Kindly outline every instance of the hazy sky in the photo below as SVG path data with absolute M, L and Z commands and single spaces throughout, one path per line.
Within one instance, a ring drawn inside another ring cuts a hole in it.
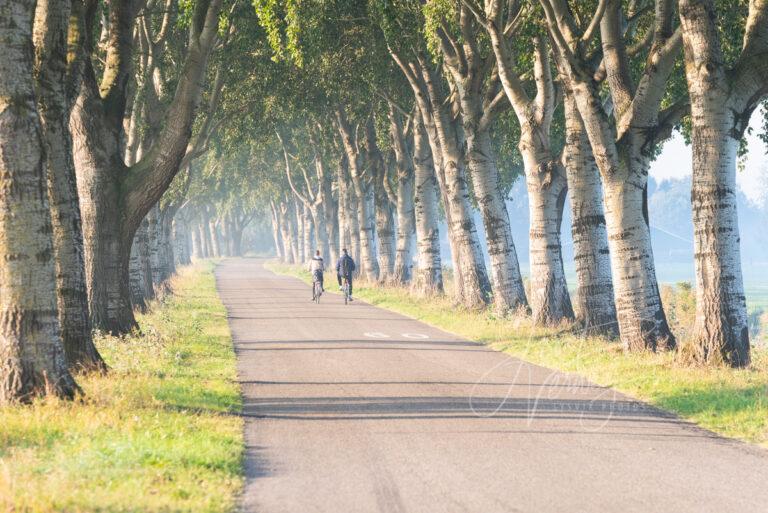
M 760 109 L 757 109 L 751 118 L 752 135 L 748 135 L 749 151 L 743 172 L 737 170 L 737 183 L 744 192 L 751 200 L 756 201 L 767 192 L 762 190 L 768 182 L 759 180 L 761 174 L 768 173 L 768 157 L 765 143 L 756 136 L 760 130 Z M 671 140 L 666 143 L 659 158 L 652 164 L 650 174 L 658 182 L 668 179 L 681 178 L 691 175 L 692 165 L 691 148 L 685 144 L 681 135 L 676 132 Z

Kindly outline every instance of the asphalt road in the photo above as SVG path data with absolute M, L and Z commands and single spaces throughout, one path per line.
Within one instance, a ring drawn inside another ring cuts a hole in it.
M 257 259 L 230 259 L 216 269 L 219 292 L 227 308 L 236 349 L 246 417 L 247 483 L 243 498 L 243 510 L 257 513 L 362 512 L 557 512 L 768 512 L 768 451 L 717 436 L 581 378 L 533 365 L 459 338 L 416 321 L 360 302 L 345 306 L 340 295 L 324 294 L 320 306 L 310 302 L 311 288 L 297 279 L 272 275 Z

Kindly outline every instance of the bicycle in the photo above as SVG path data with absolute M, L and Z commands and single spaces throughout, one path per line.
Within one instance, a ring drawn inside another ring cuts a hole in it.
M 318 304 L 319 304 L 322 293 L 323 292 L 321 283 L 318 279 L 314 279 L 313 284 L 313 301 Z
M 344 301 L 345 305 L 349 303 L 350 297 L 350 285 L 348 280 L 345 276 L 345 278 L 343 278 L 343 284 L 342 288 L 344 297 Z

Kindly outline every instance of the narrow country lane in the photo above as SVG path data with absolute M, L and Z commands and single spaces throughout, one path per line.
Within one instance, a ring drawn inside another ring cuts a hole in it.
M 297 279 L 273 275 L 259 259 L 228 259 L 216 268 L 218 289 L 226 306 L 237 353 L 246 416 L 247 480 L 243 510 L 258 513 L 469 512 L 716 512 L 765 512 L 768 504 L 768 451 L 719 437 L 608 389 L 571 376 L 530 364 L 448 334 L 411 319 L 357 301 L 346 307 L 338 294 L 324 294 L 320 306 L 310 302 L 311 288 Z

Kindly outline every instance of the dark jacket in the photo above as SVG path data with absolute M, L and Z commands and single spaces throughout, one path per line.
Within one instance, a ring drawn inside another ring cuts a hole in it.
M 356 268 L 354 261 L 349 255 L 342 255 L 338 261 L 336 267 L 337 274 L 344 277 L 351 278 L 353 273 Z

